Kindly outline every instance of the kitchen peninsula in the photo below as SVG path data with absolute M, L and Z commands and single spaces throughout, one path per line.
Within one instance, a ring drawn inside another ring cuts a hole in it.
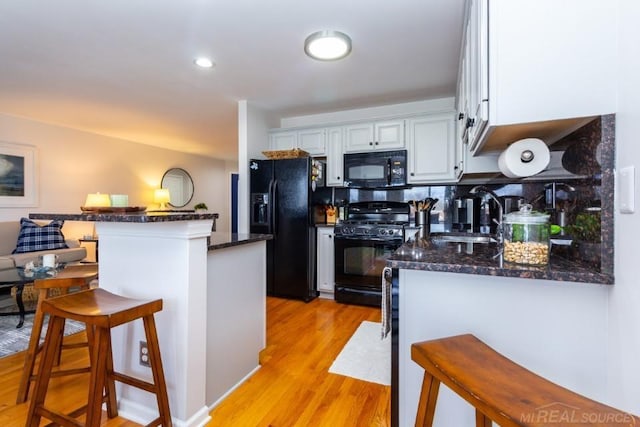
M 163 310 L 155 315 L 174 425 L 182 427 L 203 426 L 208 422 L 210 408 L 259 367 L 258 354 L 265 347 L 266 333 L 265 315 L 266 293 L 266 242 L 271 235 L 242 235 L 213 232 L 218 214 L 177 213 L 138 214 L 30 214 L 31 219 L 56 219 L 74 221 L 95 221 L 100 243 L 99 286 L 120 295 L 142 299 L 163 298 Z M 140 341 L 144 341 L 143 325 L 131 324 L 113 331 L 112 341 L 116 370 L 151 381 L 150 370 L 139 363 Z M 146 424 L 155 417 L 156 407 L 151 395 L 118 383 L 118 402 L 120 415 L 139 423 Z

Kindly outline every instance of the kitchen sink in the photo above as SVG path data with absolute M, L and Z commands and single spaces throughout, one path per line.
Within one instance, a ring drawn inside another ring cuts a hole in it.
M 444 233 L 440 234 L 431 234 L 430 239 L 434 241 L 458 243 L 483 243 L 481 244 L 497 243 L 497 240 L 492 236 L 484 234 L 460 233 Z

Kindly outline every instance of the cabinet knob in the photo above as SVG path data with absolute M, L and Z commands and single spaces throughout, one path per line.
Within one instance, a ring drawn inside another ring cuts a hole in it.
M 339 180 L 340 180 L 340 176 L 337 176 L 336 179 Z
M 376 142 L 375 141 L 375 145 L 378 145 L 380 143 Z
M 411 176 L 415 176 L 415 173 L 413 172 L 410 173 Z
M 463 120 L 465 116 L 464 113 L 460 112 L 458 116 L 458 120 Z
M 328 238 L 332 238 L 333 237 L 330 233 L 328 236 Z
M 372 146 L 373 146 L 373 142 L 369 142 L 369 145 Z

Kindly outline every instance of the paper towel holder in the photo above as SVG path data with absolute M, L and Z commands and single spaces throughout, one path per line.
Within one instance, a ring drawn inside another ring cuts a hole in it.
M 532 150 L 524 150 L 521 154 L 520 158 L 523 163 L 528 163 L 532 161 L 535 157 L 535 155 Z

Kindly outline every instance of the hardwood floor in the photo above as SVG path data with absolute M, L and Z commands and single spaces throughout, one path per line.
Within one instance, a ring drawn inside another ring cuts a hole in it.
M 390 387 L 327 373 L 330 365 L 362 321 L 380 321 L 380 310 L 373 308 L 339 304 L 328 300 L 317 299 L 309 303 L 269 297 L 267 303 L 267 346 L 261 355 L 262 367 L 247 381 L 239 387 L 211 412 L 212 420 L 207 426 L 276 427 L 303 426 L 390 426 Z M 15 355 L 0 359 L 0 427 L 24 426 L 28 404 L 15 405 L 15 399 L 25 353 Z M 86 397 L 86 375 L 75 378 L 53 379 L 49 396 L 59 405 L 74 407 Z M 64 352 L 64 361 L 73 360 L 79 367 L 86 363 L 85 351 L 81 349 Z M 104 415 L 102 425 L 106 427 L 134 427 L 139 425 L 122 418 L 108 420 Z

